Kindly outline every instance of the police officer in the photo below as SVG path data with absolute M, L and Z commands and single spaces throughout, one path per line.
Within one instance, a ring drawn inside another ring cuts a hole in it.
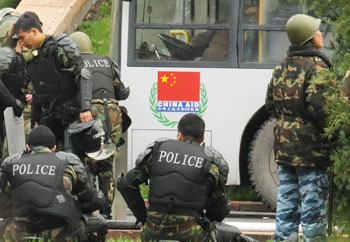
M 200 145 L 204 139 L 205 122 L 196 114 L 186 114 L 179 120 L 177 140 L 165 139 L 159 140 L 152 144 L 137 158 L 136 167 L 123 176 L 118 177 L 117 187 L 137 219 L 137 222 L 144 224 L 141 234 L 141 241 L 175 240 L 180 241 L 237 241 L 233 239 L 239 237 L 244 241 L 253 241 L 244 239 L 236 228 L 235 236 L 223 238 L 217 231 L 213 222 L 221 222 L 229 212 L 230 204 L 225 194 L 224 187 L 227 181 L 228 169 L 227 162 L 220 153 L 211 147 Z M 139 185 L 146 182 L 150 178 L 149 207 L 147 212 L 139 190 Z
M 81 162 L 78 157 L 71 153 L 61 152 L 56 152 L 55 137 L 51 130 L 45 126 L 39 126 L 31 131 L 28 136 L 27 149 L 28 153 L 22 154 L 16 154 L 9 157 L 2 163 L 0 176 L 1 192 L 1 196 L 10 193 L 12 198 L 12 209 L 13 219 L 7 224 L 3 238 L 6 241 L 23 241 L 23 237 L 37 236 L 50 241 L 86 241 L 87 234 L 86 230 L 89 224 L 88 220 L 84 221 L 81 218 L 82 213 L 90 213 L 100 208 L 104 202 L 104 197 L 102 192 L 97 192 L 92 186 L 89 180 L 85 167 Z M 104 219 L 100 216 L 101 227 L 105 226 Z M 104 236 L 106 232 L 104 227 Z
M 2 56 L 0 64 L 1 65 L 1 69 L 6 70 L 6 74 L 2 74 L 2 81 L 5 86 L 9 91 L 13 97 L 21 101 L 24 106 L 23 114 L 26 130 L 26 134 L 30 127 L 30 115 L 31 91 L 29 87 L 24 63 L 28 52 L 23 50 L 17 46 L 17 39 L 12 38 L 11 31 L 13 25 L 19 17 L 14 15 L 9 14 L 14 12 L 12 11 L 14 10 L 8 9 L 6 14 L 1 18 L 0 23 L 0 47 L 7 47 L 6 52 L 2 51 L 1 57 Z M 3 139 L 2 160 L 8 156 L 7 143 L 5 135 L 5 131 L 1 127 L 1 141 Z M 0 107 L 1 122 L 3 125 L 3 112 L 7 106 L 5 104 Z M 19 111 L 17 108 L 15 111 Z
M 268 87 L 266 98 L 266 107 L 269 113 L 277 119 L 274 129 L 274 142 L 275 160 L 278 164 L 279 180 L 276 221 L 276 230 L 274 236 L 274 241 L 284 240 L 290 235 L 298 232 L 299 223 L 302 223 L 304 241 L 326 241 L 326 214 L 325 203 L 328 191 L 327 168 L 329 164 L 330 143 L 322 135 L 326 117 L 323 107 L 325 100 L 324 94 L 326 90 L 324 85 L 312 81 L 314 77 L 327 70 L 332 66 L 329 60 L 320 50 L 323 46 L 322 34 L 319 30 L 320 20 L 304 14 L 298 14 L 291 17 L 286 24 L 286 31 L 291 44 L 285 58 L 280 65 L 276 66 L 270 83 Z
M 93 54 L 93 47 L 89 36 L 85 33 L 78 31 L 71 34 L 70 36 L 78 45 L 84 61 L 84 67 L 90 71 L 92 76 L 92 99 L 91 112 L 94 119 L 103 119 L 107 126 L 107 135 L 117 148 L 124 142 L 121 137 L 122 134 L 130 124 L 130 119 L 127 115 L 123 107 L 122 108 L 118 105 L 118 101 L 127 99 L 129 95 L 129 88 L 125 88 L 123 83 L 120 80 L 120 75 L 119 66 L 113 61 L 109 57 Z M 99 211 L 107 218 L 111 218 L 111 207 L 113 202 L 115 182 L 113 176 L 113 164 L 114 156 L 109 157 L 101 160 L 92 159 L 86 156 L 85 161 L 94 177 L 98 177 L 98 184 L 107 199 L 104 208 Z
M 55 134 L 59 144 L 63 143 L 64 137 L 64 132 L 68 124 L 74 120 L 78 119 L 82 122 L 92 121 L 90 109 L 91 95 L 91 76 L 89 71 L 83 67 L 83 63 L 78 47 L 74 41 L 65 34 L 60 34 L 54 37 L 46 35 L 42 32 L 40 21 L 31 14 L 26 12 L 16 21 L 13 32 L 22 46 L 32 50 L 33 59 L 27 62 L 27 70 L 30 81 L 33 83 L 34 93 L 32 104 L 32 119 L 37 127 L 39 123 L 49 127 Z
M 2 47 L 0 50 L 0 154 L 1 152 L 0 159 L 2 155 L 3 147 L 6 146 L 5 130 L 4 121 L 4 112 L 7 107 L 12 107 L 14 115 L 18 117 L 22 115 L 24 107 L 24 103 L 26 103 L 25 96 L 21 88 L 24 82 L 24 70 L 22 64 L 23 57 L 19 54 L 15 53 L 15 51 L 8 47 Z M 7 150 L 3 153 L 7 154 Z

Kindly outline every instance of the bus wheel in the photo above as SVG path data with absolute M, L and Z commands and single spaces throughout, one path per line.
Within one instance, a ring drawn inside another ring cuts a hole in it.
M 252 183 L 256 191 L 262 199 L 263 202 L 271 209 L 275 210 L 277 201 L 277 191 L 279 180 L 278 178 L 277 165 L 274 161 L 274 153 L 273 149 L 274 141 L 273 129 L 276 119 L 270 118 L 263 123 L 260 127 L 250 145 L 250 150 L 248 158 L 249 163 L 248 170 Z

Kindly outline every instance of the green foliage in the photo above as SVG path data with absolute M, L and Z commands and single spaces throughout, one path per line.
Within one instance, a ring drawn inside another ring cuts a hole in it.
M 100 55 L 108 56 L 110 39 L 110 32 L 111 14 L 111 10 L 112 0 L 105 0 L 101 5 L 99 10 L 98 17 L 96 21 L 85 21 L 79 26 L 78 30 L 84 32 L 89 35 L 94 49 L 94 53 Z
M 106 241 L 108 242 L 140 242 L 141 240 L 139 239 L 135 240 L 129 239 L 122 237 L 113 239 L 111 238 Z
M 108 56 L 109 47 L 110 35 L 110 30 L 109 30 L 111 18 L 108 15 L 107 17 L 99 19 L 99 20 L 92 22 L 87 21 L 83 22 L 81 26 L 79 27 L 79 31 L 85 32 L 85 33 L 89 35 L 94 49 L 94 53 L 97 54 L 101 55 Z
M 142 184 L 141 186 L 140 184 L 140 188 L 141 194 L 144 199 L 148 199 L 149 187 L 150 186 Z
M 329 138 L 334 144 L 334 148 L 330 158 L 333 162 L 334 184 L 335 185 L 334 198 L 335 212 L 333 222 L 336 228 L 335 233 L 350 233 L 350 152 L 350 107 L 348 99 L 343 93 L 344 85 L 343 77 L 345 73 L 349 68 L 350 64 L 350 1 L 340 0 L 329 0 L 325 1 L 318 0 L 316 1 L 311 1 L 311 7 L 317 15 L 322 17 L 323 21 L 332 25 L 334 37 L 331 46 L 334 50 L 334 54 L 332 58 L 334 69 L 330 72 L 324 74 L 318 77 L 316 81 L 320 82 L 330 80 L 332 84 L 328 85 L 329 91 L 327 94 L 327 101 L 325 107 L 328 116 L 327 121 L 327 126 L 325 129 L 325 136 Z
M 100 7 L 99 17 L 102 18 L 104 18 L 111 15 L 111 12 L 112 0 L 108 0 L 104 2 L 103 1 Z
M 239 186 L 235 186 L 231 185 L 232 186 L 226 186 L 225 189 L 228 199 L 232 201 L 260 201 L 260 199 L 252 186 L 242 186 L 244 185 Z

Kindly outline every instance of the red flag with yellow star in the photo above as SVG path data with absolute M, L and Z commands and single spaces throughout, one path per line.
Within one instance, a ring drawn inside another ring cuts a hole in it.
M 199 102 L 200 98 L 200 72 L 174 72 L 158 71 L 158 101 L 190 101 Z

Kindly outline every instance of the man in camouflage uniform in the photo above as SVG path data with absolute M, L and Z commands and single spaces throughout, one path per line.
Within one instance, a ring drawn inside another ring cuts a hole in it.
M 277 119 L 274 129 L 275 142 L 274 142 L 275 160 L 278 164 L 279 180 L 276 222 L 276 230 L 274 236 L 274 241 L 284 240 L 290 235 L 298 231 L 299 224 L 301 223 L 303 230 L 304 241 L 326 241 L 326 216 L 325 203 L 328 191 L 328 183 L 326 170 L 330 163 L 329 158 L 330 144 L 322 135 L 325 122 L 325 113 L 323 109 L 326 89 L 322 84 L 312 82 L 313 78 L 331 67 L 330 60 L 319 50 L 323 47 L 322 35 L 319 30 L 320 20 L 307 15 L 299 14 L 291 17 L 287 22 L 286 29 L 291 44 L 287 53 L 287 57 L 275 69 L 267 91 L 266 100 L 266 107 L 269 113 Z
M 41 24 L 38 18 L 30 12 L 24 12 L 16 22 L 13 29 L 14 37 L 18 38 L 19 45 L 23 46 L 31 50 L 34 58 L 27 62 L 26 68 L 30 81 L 33 83 L 34 93 L 32 101 L 32 120 L 36 126 L 40 124 L 48 126 L 54 133 L 58 142 L 59 147 L 63 146 L 65 132 L 69 123 L 78 119 L 82 122 L 87 122 L 92 120 L 90 109 L 91 105 L 91 75 L 89 71 L 83 67 L 83 62 L 77 45 L 71 38 L 64 34 L 59 34 L 54 37 L 46 35 L 42 32 Z M 70 142 L 65 141 L 66 145 Z
M 78 44 L 84 63 L 84 67 L 90 71 L 92 76 L 92 99 L 91 112 L 94 119 L 99 119 L 104 120 L 107 126 L 107 135 L 116 147 L 117 148 L 124 143 L 121 137 L 122 134 L 130 124 L 130 120 L 123 107 L 118 106 L 118 101 L 127 99 L 129 95 L 129 88 L 125 88 L 123 83 L 120 80 L 119 66 L 113 61 L 109 57 L 93 54 L 93 47 L 89 36 L 82 32 L 78 31 L 71 34 L 70 37 Z M 92 173 L 93 177 L 98 179 L 98 183 L 106 198 L 106 203 L 103 209 L 99 212 L 107 218 L 111 218 L 111 207 L 113 203 L 115 186 L 115 181 L 113 175 L 113 165 L 114 155 L 102 160 L 97 160 L 86 157 L 84 159 L 89 168 L 89 172 Z
M 228 213 L 230 208 L 230 203 L 226 197 L 224 187 L 227 179 L 228 171 L 227 163 L 221 154 L 213 148 L 199 145 L 204 141 L 205 124 L 202 118 L 195 114 L 185 114 L 179 122 L 177 140 L 165 139 L 159 140 L 152 144 L 137 158 L 136 167 L 123 176 L 118 177 L 117 186 L 138 221 L 144 224 L 141 234 L 141 241 L 148 241 L 171 240 L 196 242 L 203 241 L 252 241 L 247 239 L 237 240 L 232 240 L 234 236 L 221 240 L 217 239 L 217 231 L 213 222 L 221 222 Z M 147 214 L 144 202 L 140 194 L 139 185 L 146 182 L 150 178 L 149 207 Z M 236 235 L 240 236 L 240 232 L 236 230 Z
M 12 211 L 13 218 L 7 223 L 3 238 L 5 242 L 16 242 L 23 241 L 23 237 L 38 236 L 46 240 L 59 242 L 68 241 L 87 241 L 87 232 L 86 230 L 88 222 L 81 219 L 81 214 L 85 213 L 89 214 L 98 209 L 104 204 L 104 196 L 101 191 L 97 192 L 92 186 L 89 180 L 85 167 L 81 162 L 78 157 L 71 153 L 61 152 L 56 152 L 55 137 L 51 130 L 45 126 L 39 126 L 31 131 L 28 136 L 27 149 L 28 153 L 22 154 L 16 154 L 9 157 L 2 163 L 0 176 L 1 192 L 1 197 L 6 196 L 11 198 L 12 206 L 4 208 L 4 204 L 1 205 L 2 210 Z M 104 219 L 100 216 L 101 223 L 104 224 Z

